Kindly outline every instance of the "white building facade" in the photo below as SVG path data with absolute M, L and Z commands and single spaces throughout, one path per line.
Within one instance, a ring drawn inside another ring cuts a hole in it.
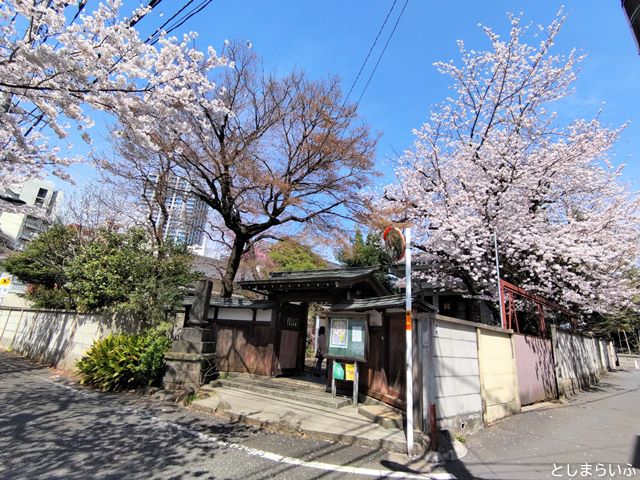
M 12 248 L 19 249 L 36 235 L 48 229 L 55 219 L 62 196 L 62 192 L 56 189 L 52 181 L 33 179 L 4 192 L 4 196 L 13 198 L 20 201 L 20 208 L 8 209 L 0 207 L 0 231 L 3 237 L 13 243 Z

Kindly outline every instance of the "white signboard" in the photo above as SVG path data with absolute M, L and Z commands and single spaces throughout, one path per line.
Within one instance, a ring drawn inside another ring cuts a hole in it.
M 362 327 L 354 326 L 352 330 L 352 342 L 354 343 L 358 343 L 363 342 L 363 331 Z

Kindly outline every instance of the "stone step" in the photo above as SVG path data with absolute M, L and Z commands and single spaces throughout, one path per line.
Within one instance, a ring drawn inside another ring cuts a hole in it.
M 367 418 L 371 421 L 387 429 L 403 429 L 405 424 L 405 417 L 403 412 L 387 405 L 379 404 L 370 404 L 368 405 L 359 405 L 358 409 L 358 413 Z
M 315 379 L 309 381 L 296 378 L 297 377 L 278 377 L 271 379 L 271 383 L 278 385 L 280 384 L 289 386 L 292 388 L 296 388 L 304 390 L 316 391 L 321 392 L 325 392 L 330 391 L 330 387 L 326 383 L 326 378 L 324 383 Z
M 405 435 L 402 430 L 388 430 L 369 421 L 350 406 L 338 409 L 327 408 L 294 401 L 290 398 L 282 399 L 227 387 L 211 388 L 212 396 L 194 401 L 189 408 L 207 413 L 222 415 L 233 421 L 237 421 L 258 427 L 269 428 L 287 432 L 298 431 L 308 437 L 320 440 L 365 446 L 374 449 L 406 453 Z M 424 449 L 425 444 L 420 436 L 415 437 L 415 446 Z
M 315 390 L 293 389 L 283 385 L 266 385 L 263 383 L 238 381 L 230 379 L 225 380 L 219 380 L 212 384 L 214 385 L 246 391 L 258 393 L 276 398 L 290 399 L 296 401 L 304 403 L 323 406 L 329 408 L 340 408 L 350 404 L 350 399 L 340 396 L 334 397 L 329 393 L 322 391 Z
M 330 391 L 325 384 L 311 381 L 298 380 L 287 377 L 267 377 L 259 375 L 239 374 L 235 373 L 227 375 L 218 381 L 235 382 L 246 384 L 262 386 L 263 387 L 289 391 L 293 390 L 301 392 L 314 393 L 324 393 Z
M 333 397 L 331 394 L 317 391 L 305 391 L 283 388 L 282 387 L 276 388 L 256 382 L 240 381 L 230 379 L 221 379 L 203 387 L 203 390 L 212 390 L 218 387 L 228 388 L 261 394 L 262 395 L 277 398 L 286 399 L 312 405 L 316 405 L 328 408 L 337 409 L 349 405 L 351 400 L 344 397 Z
M 232 382 L 238 382 L 249 383 L 267 387 L 268 388 L 279 388 L 288 390 L 292 390 L 314 392 L 327 392 L 327 388 L 326 384 L 313 381 L 307 381 L 289 377 L 269 377 L 245 374 L 240 374 L 234 373 L 232 374 L 227 374 L 226 378 L 220 380 L 226 380 Z

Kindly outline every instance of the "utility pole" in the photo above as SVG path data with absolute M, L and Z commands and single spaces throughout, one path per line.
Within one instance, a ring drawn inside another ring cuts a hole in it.
M 411 457 L 413 449 L 413 379 L 412 342 L 413 338 L 412 333 L 412 284 L 411 261 L 411 230 L 409 226 L 405 230 L 405 263 L 406 277 L 405 281 L 406 285 L 406 319 L 405 323 L 406 337 L 406 411 L 407 426 L 406 428 L 407 448 L 407 454 Z
M 495 228 L 493 233 L 494 241 L 494 246 L 496 267 L 497 283 L 499 307 L 501 326 L 504 330 L 506 327 L 504 315 L 504 301 L 503 296 L 500 279 L 500 275 L 499 256 L 498 251 L 497 232 Z
M 412 352 L 413 348 L 412 319 L 412 294 L 411 251 L 411 227 L 405 228 L 404 234 L 396 227 L 389 226 L 384 231 L 383 236 L 388 255 L 394 261 L 400 261 L 404 255 L 405 263 L 405 292 L 406 296 L 405 305 L 405 353 L 406 379 L 405 383 L 406 427 L 407 455 L 412 456 L 414 442 L 413 431 L 413 367 Z

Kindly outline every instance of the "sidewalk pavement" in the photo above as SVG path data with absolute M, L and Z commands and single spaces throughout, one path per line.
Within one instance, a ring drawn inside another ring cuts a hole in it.
M 336 409 L 303 403 L 292 400 L 272 397 L 261 394 L 228 387 L 206 389 L 211 397 L 194 401 L 191 405 L 192 409 L 207 413 L 218 413 L 234 421 L 238 421 L 255 426 L 301 433 L 311 438 L 326 440 L 381 449 L 406 454 L 406 441 L 404 432 L 396 428 L 390 429 L 384 428 L 358 413 L 357 409 L 350 405 Z M 417 444 L 422 451 L 424 444 Z
M 640 478 L 640 370 L 628 368 L 605 375 L 597 385 L 570 398 L 567 402 L 509 417 L 490 427 L 481 430 L 467 437 L 468 454 L 460 460 L 446 465 L 445 469 L 460 479 L 522 480 L 564 478 Z M 636 474 L 627 475 L 633 467 Z

